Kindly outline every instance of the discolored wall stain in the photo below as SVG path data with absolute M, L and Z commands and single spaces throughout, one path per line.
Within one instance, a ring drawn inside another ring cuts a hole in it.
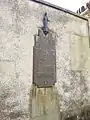
M 31 91 L 32 97 L 30 97 L 30 101 L 28 102 L 30 102 L 30 106 L 32 106 L 28 109 L 31 111 L 30 114 L 30 119 L 35 120 L 33 119 L 38 120 L 44 119 L 43 120 L 45 119 L 50 120 L 50 119 L 55 120 L 53 119 L 59 120 L 60 118 L 60 111 L 59 111 L 60 109 L 58 93 L 55 87 L 53 86 L 49 88 L 39 88 L 34 85 L 33 84 Z

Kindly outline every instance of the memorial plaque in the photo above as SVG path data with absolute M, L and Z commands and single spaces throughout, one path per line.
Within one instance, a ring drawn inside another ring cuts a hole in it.
M 49 87 L 54 85 L 56 81 L 56 53 L 55 44 L 55 40 L 53 38 L 51 33 L 49 33 L 46 37 L 44 34 L 42 30 L 40 30 L 39 33 L 39 35 L 35 41 L 35 44 L 33 48 L 33 57 L 34 55 L 33 60 L 33 84 L 37 85 L 39 87 Z

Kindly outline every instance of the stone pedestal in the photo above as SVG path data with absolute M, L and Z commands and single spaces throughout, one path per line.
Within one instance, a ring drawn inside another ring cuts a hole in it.
M 49 88 L 38 88 L 35 86 L 33 86 L 31 91 L 31 95 L 32 95 L 30 99 L 30 120 L 61 120 L 59 104 L 59 99 L 56 88 L 53 86 Z

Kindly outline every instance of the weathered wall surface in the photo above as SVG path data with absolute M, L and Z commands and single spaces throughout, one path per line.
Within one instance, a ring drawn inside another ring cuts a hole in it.
M 88 53 L 88 57 L 87 57 L 85 69 L 87 72 L 85 74 L 87 80 L 88 92 L 89 99 L 90 97 L 90 11 L 89 10 L 85 11 L 83 14 L 82 12 L 82 16 L 86 17 L 88 19 L 89 33 L 89 41 L 87 41 L 84 43 L 89 44 L 89 48 L 88 46 L 85 50 L 86 53 Z M 90 98 L 89 100 L 90 102 Z M 84 49 L 84 46 L 83 47 Z M 89 43 L 88 43 L 88 42 L 89 42 Z
M 78 103 L 84 104 L 84 101 L 88 100 L 87 99 L 87 87 L 86 82 L 83 76 L 82 69 L 83 71 L 85 67 L 84 64 L 87 59 L 87 55 L 82 47 L 87 48 L 89 43 L 85 44 L 88 39 L 88 32 L 87 21 L 65 12 L 57 10 L 53 8 L 43 5 L 27 0 L 0 0 L 0 87 L 0 101 L 1 119 L 9 120 L 10 119 L 8 118 L 18 120 L 16 119 L 25 120 L 29 119 L 29 115 L 28 117 L 29 112 L 28 108 L 30 96 L 30 91 L 32 83 L 33 59 L 33 51 L 34 39 L 34 35 L 38 33 L 38 28 L 43 26 L 42 25 L 42 21 L 43 15 L 46 11 L 48 13 L 49 21 L 50 19 L 49 27 L 54 33 L 56 37 L 56 57 L 57 67 L 56 65 L 57 71 L 57 80 L 56 87 L 58 91 L 58 93 L 60 97 L 60 105 L 62 110 L 67 110 L 74 106 L 78 105 Z M 82 59 L 83 54 L 84 55 L 84 59 Z M 4 104 L 4 106 L 2 109 L 2 104 Z M 83 83 L 82 80 L 82 76 L 83 78 Z M 3 97 L 4 94 L 4 99 Z

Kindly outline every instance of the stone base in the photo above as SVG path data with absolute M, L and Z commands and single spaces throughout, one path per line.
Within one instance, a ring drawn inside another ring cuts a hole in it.
M 30 120 L 60 120 L 59 109 L 60 111 L 59 107 L 59 104 L 58 95 L 55 87 L 45 88 L 38 88 L 35 86 L 33 86 L 31 91 L 31 95 L 32 95 L 30 99 Z

